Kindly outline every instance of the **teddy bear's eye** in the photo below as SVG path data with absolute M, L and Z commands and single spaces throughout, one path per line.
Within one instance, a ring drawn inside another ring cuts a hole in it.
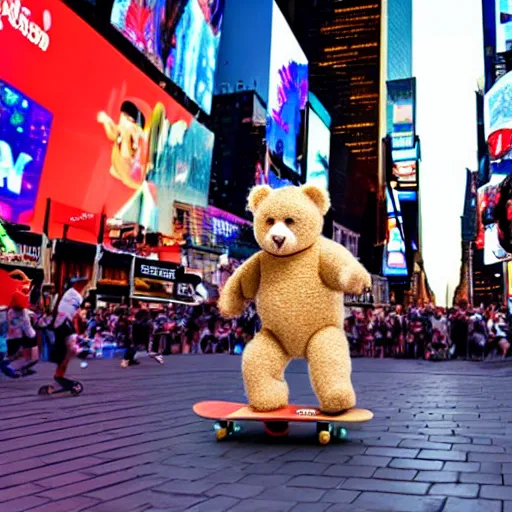
M 287 218 L 286 217 L 285 222 L 287 225 L 291 225 L 295 222 L 293 218 Z
M 275 224 L 275 219 L 271 218 L 268 218 L 266 222 L 268 226 L 269 225 L 270 226 Z

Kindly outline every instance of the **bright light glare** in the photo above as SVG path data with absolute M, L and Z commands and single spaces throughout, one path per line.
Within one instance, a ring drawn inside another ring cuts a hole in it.
M 477 142 L 476 97 L 477 81 L 484 73 L 483 49 L 482 0 L 415 0 L 413 6 L 413 74 L 417 79 L 417 131 L 421 139 L 422 159 L 420 171 L 422 250 L 428 280 L 439 305 L 451 304 L 455 289 L 459 282 L 461 254 L 461 219 L 465 192 L 466 168 L 477 170 Z

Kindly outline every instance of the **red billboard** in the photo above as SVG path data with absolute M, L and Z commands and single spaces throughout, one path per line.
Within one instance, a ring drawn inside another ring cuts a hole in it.
M 11 196 L 16 193 L 21 199 L 28 190 L 36 197 L 31 207 L 20 213 L 14 221 L 30 224 L 33 231 L 42 233 L 47 199 L 88 213 L 140 223 L 150 230 L 166 233 L 171 231 L 174 200 L 206 207 L 210 174 L 213 134 L 141 72 L 95 31 L 58 0 L 11 0 L 12 9 L 1 17 L 0 43 L 3 49 L 0 70 L 0 80 L 8 116 L 16 136 L 7 141 L 12 154 L 8 161 L 6 179 L 0 179 L 0 209 L 5 194 L 5 204 L 16 203 Z M 26 128 L 13 124 L 13 119 L 18 122 L 25 106 L 33 102 L 41 111 L 53 115 L 42 136 L 48 138 L 43 162 L 30 148 L 35 147 L 30 141 L 38 126 L 38 120 L 32 117 Z M 95 243 L 96 235 L 71 225 L 68 236 L 72 239 Z M 37 160 L 41 166 L 40 179 L 25 183 L 23 174 Z M 36 28 L 24 34 L 19 16 L 29 10 L 28 27 L 37 27 L 40 44 L 34 41 Z M 61 236 L 62 225 L 56 217 L 50 221 L 50 237 Z M 21 154 L 28 155 L 19 163 Z

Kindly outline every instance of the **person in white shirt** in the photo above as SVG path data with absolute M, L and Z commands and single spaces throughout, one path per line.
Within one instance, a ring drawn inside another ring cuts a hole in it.
M 55 332 L 55 345 L 52 357 L 53 361 L 58 365 L 54 377 L 55 381 L 64 387 L 68 386 L 72 382 L 65 378 L 65 374 L 70 361 L 75 355 L 78 355 L 75 324 L 76 318 L 84 299 L 82 294 L 88 282 L 88 278 L 75 278 L 71 280 L 71 286 L 63 295 L 56 307 L 54 324 Z

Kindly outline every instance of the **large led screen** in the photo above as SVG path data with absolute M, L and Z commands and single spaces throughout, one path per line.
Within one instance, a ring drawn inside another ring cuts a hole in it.
M 32 220 L 51 129 L 52 114 L 14 87 L 0 79 L 0 217 L 8 221 L 18 223 L 28 222 Z
M 140 223 L 150 230 L 168 233 L 172 230 L 173 200 L 206 206 L 211 164 L 213 134 L 197 122 L 193 116 L 166 94 L 84 22 L 58 0 L 45 0 L 46 17 L 51 18 L 50 43 L 45 52 L 5 24 L 1 35 L 3 47 L 10 49 L 3 53 L 0 77 L 27 98 L 42 106 L 54 115 L 31 228 L 42 232 L 47 198 L 96 214 L 104 212 L 109 217 Z M 37 0 L 25 0 L 26 7 L 30 9 L 34 20 L 42 19 L 42 10 Z M 80 240 L 89 235 L 72 228 L 68 237 Z M 50 237 L 62 233 L 62 226 L 51 226 Z
M 330 141 L 331 134 L 329 129 L 314 110 L 310 108 L 308 119 L 308 136 L 307 159 L 307 182 L 316 184 L 323 187 L 328 188 L 329 180 Z
M 397 80 L 387 82 L 388 98 L 387 125 L 387 132 L 391 135 L 392 149 L 397 150 L 412 149 L 415 145 L 415 107 L 416 85 L 414 77 L 409 79 Z
M 303 150 L 303 145 L 302 141 L 304 133 L 305 111 L 308 98 L 308 62 L 304 53 L 276 3 L 274 1 L 272 20 L 272 40 L 270 60 L 270 70 L 268 104 L 267 139 L 269 163 L 271 168 L 276 169 L 278 173 L 283 166 L 299 174 L 302 172 L 300 162 Z
M 496 28 L 496 53 L 503 53 L 512 49 L 512 0 L 495 0 Z
M 484 118 L 485 136 L 489 146 L 489 151 L 491 160 L 499 159 L 511 150 L 512 130 L 512 72 L 509 72 L 497 81 L 485 96 L 484 105 Z
M 210 114 L 214 85 L 214 79 L 224 11 L 224 0 L 115 0 L 111 16 L 111 23 L 163 73 L 177 85 L 206 112 Z
M 388 228 L 387 231 L 387 239 L 383 254 L 383 262 L 382 267 L 383 275 L 388 277 L 392 276 L 399 277 L 404 277 L 408 275 L 408 271 L 406 257 L 406 250 L 403 230 L 403 221 L 400 209 L 400 202 L 397 192 L 392 188 L 392 196 L 387 188 L 386 192 L 387 198 Z

